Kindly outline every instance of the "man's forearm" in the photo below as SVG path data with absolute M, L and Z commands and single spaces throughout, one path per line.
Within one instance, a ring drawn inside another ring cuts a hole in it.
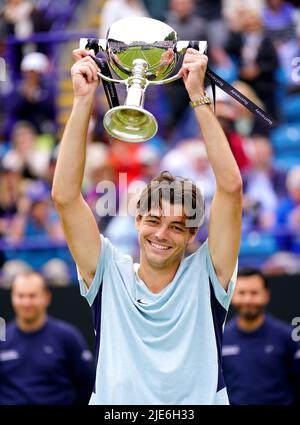
M 52 195 L 54 200 L 58 203 L 67 203 L 78 197 L 81 191 L 81 187 L 83 178 L 85 164 L 86 150 L 86 140 L 90 116 L 93 103 L 93 99 L 76 97 L 74 99 L 72 111 L 64 132 L 61 143 L 53 182 Z
M 209 105 L 203 105 L 195 108 L 195 112 L 197 120 L 200 126 L 207 152 L 208 158 L 214 172 L 218 188 L 228 192 L 235 192 L 236 190 L 240 190 L 242 183 L 240 172 L 237 164 L 233 155 L 227 139 L 218 121 Z

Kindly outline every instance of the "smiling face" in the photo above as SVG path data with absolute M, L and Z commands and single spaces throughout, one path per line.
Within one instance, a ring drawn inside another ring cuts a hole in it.
M 31 325 L 40 321 L 41 319 L 46 313 L 47 308 L 50 302 L 50 294 L 46 289 L 41 276 L 35 273 L 30 273 L 30 274 L 17 276 L 12 287 L 12 302 L 15 313 L 18 319 L 23 323 L 27 325 Z
M 177 204 L 171 205 L 168 201 L 162 200 L 162 207 L 157 209 L 151 209 L 148 214 L 141 216 L 137 214 L 136 221 L 136 227 L 139 235 L 139 239 L 141 258 L 141 266 L 145 261 L 150 268 L 160 269 L 176 269 L 179 265 L 184 255 L 187 245 L 195 239 L 196 232 L 192 229 L 185 226 L 185 217 L 183 207 Z

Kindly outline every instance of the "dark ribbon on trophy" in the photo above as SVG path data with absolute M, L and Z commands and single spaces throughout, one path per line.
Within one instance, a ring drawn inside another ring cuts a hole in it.
M 257 105 L 230 84 L 225 81 L 208 67 L 207 68 L 206 77 L 209 79 L 212 88 L 214 108 L 216 99 L 215 92 L 215 86 L 217 86 L 244 106 L 249 110 L 261 121 L 271 128 L 275 127 L 277 124 L 273 118 Z M 114 82 L 109 82 L 102 79 L 102 82 L 107 99 L 110 108 L 119 106 L 119 101 Z M 91 55 L 92 58 L 97 64 L 101 70 L 101 73 L 108 77 L 112 78 L 112 75 L 106 59 L 98 53 L 96 57 Z M 188 46 L 199 51 L 199 42 L 195 41 L 191 41 Z M 97 53 L 98 47 L 94 49 Z
M 118 97 L 116 88 L 114 83 L 101 79 L 106 96 L 108 103 L 110 108 L 115 107 L 120 105 Z M 108 77 L 112 78 L 112 75 L 107 61 L 99 52 L 96 56 L 96 57 L 91 55 L 91 57 L 96 63 L 100 69 L 102 74 L 103 74 Z
M 275 120 L 262 109 L 248 98 L 235 88 L 220 77 L 215 73 L 208 67 L 207 68 L 206 77 L 208 78 L 211 84 L 214 98 L 214 105 L 215 103 L 215 84 L 219 87 L 225 92 L 236 100 L 244 106 L 249 110 L 259 119 L 271 128 L 275 127 L 277 124 Z
M 215 73 L 208 67 L 207 68 L 206 76 L 210 82 L 212 88 L 214 107 L 215 109 L 215 98 L 216 100 L 215 91 L 215 86 L 217 86 L 244 106 L 249 110 L 260 120 L 264 123 L 271 128 L 277 126 L 276 122 L 273 118 L 257 105 L 230 84 L 228 83 Z M 199 42 L 195 41 L 191 41 L 189 44 L 189 47 L 194 49 L 199 50 Z

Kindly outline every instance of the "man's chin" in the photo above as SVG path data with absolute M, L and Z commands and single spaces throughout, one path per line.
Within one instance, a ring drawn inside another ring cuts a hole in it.
M 240 314 L 245 320 L 252 321 L 257 319 L 262 313 L 262 312 L 260 309 L 259 311 L 251 312 L 240 312 Z
M 165 268 L 168 264 L 168 260 L 165 258 L 154 258 L 152 257 L 148 259 L 149 263 L 152 267 L 161 269 Z
M 37 316 L 35 315 L 21 315 L 19 316 L 22 321 L 26 323 L 30 324 L 36 321 L 37 320 Z

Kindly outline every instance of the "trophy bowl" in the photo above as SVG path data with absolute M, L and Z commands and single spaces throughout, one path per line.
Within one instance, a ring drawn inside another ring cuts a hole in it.
M 153 137 L 159 128 L 154 115 L 144 109 L 145 93 L 147 86 L 170 83 L 181 77 L 177 74 L 167 78 L 174 69 L 180 58 L 192 44 L 203 54 L 207 48 L 207 41 L 178 41 L 176 32 L 169 25 L 154 19 L 144 17 L 123 19 L 112 24 L 107 33 L 106 39 L 80 39 L 80 47 L 88 50 L 93 49 L 95 53 L 104 52 L 110 67 L 120 79 L 114 79 L 99 72 L 99 76 L 104 80 L 111 83 L 122 83 L 126 85 L 127 93 L 124 105 L 115 107 L 108 110 L 103 119 L 103 124 L 107 132 L 113 137 L 123 141 L 132 142 L 143 142 Z
M 147 18 L 127 18 L 118 21 L 110 26 L 107 35 L 107 51 L 111 66 L 115 72 L 121 79 L 125 79 L 132 74 L 135 59 L 141 59 L 146 62 L 147 66 L 145 70 L 145 75 L 148 80 L 153 81 L 161 80 L 167 77 L 174 68 L 178 60 L 175 47 L 177 40 L 177 34 L 169 25 L 153 19 Z

